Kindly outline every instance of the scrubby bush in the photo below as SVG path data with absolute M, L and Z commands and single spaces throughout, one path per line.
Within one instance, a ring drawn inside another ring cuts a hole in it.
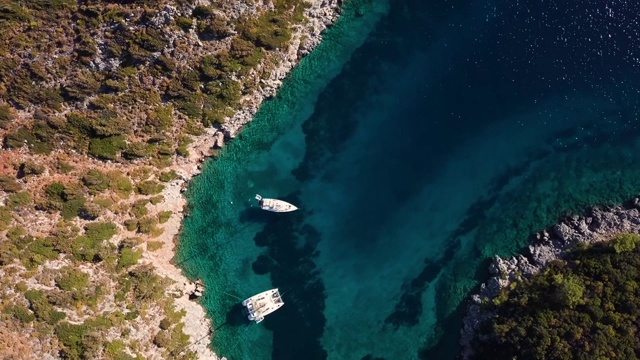
M 46 203 L 39 205 L 46 210 L 54 211 L 61 210 L 62 217 L 66 220 L 69 220 L 79 215 L 80 211 L 85 206 L 86 199 L 78 187 L 72 185 L 66 186 L 58 182 L 54 182 L 45 187 L 45 194 L 47 201 Z
M 163 211 L 159 213 L 158 214 L 158 222 L 161 224 L 165 223 L 168 221 L 172 214 L 172 211 Z
M 120 252 L 120 256 L 118 259 L 116 270 L 119 271 L 127 268 L 136 264 L 140 258 L 142 254 L 142 250 L 135 250 L 129 247 L 123 247 Z
M 638 244 L 640 244 L 640 236 L 636 234 L 622 234 L 617 236 L 612 240 L 612 244 L 613 248 L 617 253 L 621 253 L 627 251 L 631 251 L 635 250 Z
M 76 269 L 69 267 L 65 267 L 60 270 L 60 274 L 55 280 L 56 285 L 62 290 L 72 292 L 76 292 L 83 291 L 86 287 L 88 283 L 89 278 L 88 274 Z
M 44 292 L 40 290 L 29 290 L 25 292 L 25 296 L 29 302 L 31 310 L 34 312 L 36 319 L 47 322 L 48 324 L 55 325 L 59 321 L 65 318 L 66 314 L 62 312 L 56 311 L 53 307 L 48 301 Z
M 109 183 L 110 189 L 114 191 L 122 198 L 127 198 L 130 194 L 133 189 L 133 186 L 130 180 L 125 176 L 116 171 L 112 171 L 107 174 L 109 178 Z
M 20 304 L 12 305 L 6 307 L 5 312 L 24 323 L 32 322 L 35 318 L 34 314 L 28 309 L 24 306 Z
M 137 184 L 136 187 L 136 192 L 143 195 L 152 195 L 156 194 L 160 192 L 164 189 L 164 185 L 160 184 L 156 181 L 148 180 L 149 181 L 144 181 Z
M 189 31 L 193 25 L 193 21 L 189 18 L 185 17 L 177 17 L 176 19 L 176 23 L 179 27 L 185 31 Z
M 2 104 L 1 106 L 0 104 L 0 129 L 7 129 L 13 120 L 14 116 L 11 110 L 11 107 L 6 104 Z
M 158 195 L 151 197 L 149 200 L 152 205 L 156 205 L 164 201 L 164 196 L 162 195 Z
M 15 209 L 24 208 L 30 204 L 32 199 L 31 195 L 28 192 L 22 191 L 9 195 L 6 205 L 11 209 Z
M 152 266 L 148 265 L 142 265 L 135 268 L 128 273 L 132 282 L 133 294 L 135 299 L 143 301 L 146 300 L 154 300 L 163 296 L 164 292 L 164 283 L 160 277 L 156 275 Z
M 163 247 L 163 242 L 159 241 L 147 241 L 147 250 L 150 251 L 156 251 Z
M 141 233 L 145 234 L 149 234 L 153 233 L 156 229 L 157 220 L 154 218 L 147 218 L 139 221 L 138 230 Z
M 134 203 L 131 209 L 130 213 L 138 219 L 139 219 L 146 215 L 148 212 L 146 205 L 149 201 L 145 199 L 141 199 L 134 202 Z
M 63 88 L 63 96 L 70 101 L 81 101 L 92 95 L 96 95 L 100 87 L 100 83 L 90 71 L 82 71 L 75 76 L 70 78 L 70 80 Z
M 90 139 L 89 148 L 89 154 L 95 157 L 100 159 L 111 160 L 115 160 L 120 152 L 121 151 L 126 148 L 126 143 L 123 136 L 110 136 L 112 137 Z
M 128 145 L 126 149 L 122 153 L 122 155 L 125 159 L 130 160 L 138 159 L 147 157 L 151 155 L 151 149 L 149 145 L 145 143 L 141 142 L 133 142 Z
M 130 231 L 136 231 L 138 227 L 138 220 L 134 219 L 128 219 L 124 221 L 124 225 L 127 230 Z
M 106 240 L 110 239 L 118 231 L 114 223 L 97 222 L 85 225 L 85 234 L 76 238 L 72 244 L 71 250 L 75 258 L 79 260 L 97 262 L 105 259 L 106 255 L 101 255 L 106 248 L 103 243 Z
M 14 177 L 7 175 L 0 175 L 0 190 L 7 192 L 17 192 L 21 190 L 22 186 L 18 183 Z
M 91 169 L 82 177 L 82 181 L 84 185 L 88 188 L 90 194 L 96 194 L 105 190 L 109 188 L 109 179 L 107 175 L 97 170 Z
M 84 341 L 89 332 L 90 328 L 84 324 L 80 324 L 78 325 L 64 322 L 55 327 L 55 331 L 56 335 L 60 341 L 64 346 L 62 350 L 66 358 L 73 359 L 79 359 L 84 358 L 84 354 L 86 349 Z

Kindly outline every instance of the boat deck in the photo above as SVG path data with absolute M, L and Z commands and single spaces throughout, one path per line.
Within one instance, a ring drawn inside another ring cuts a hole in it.
M 296 210 L 298 208 L 291 204 L 281 200 L 264 198 L 260 201 L 260 205 L 262 209 L 275 212 L 288 212 Z
M 275 311 L 283 305 L 284 303 L 279 293 L 278 289 L 272 289 L 253 296 L 242 302 L 249 312 L 249 319 L 258 322 L 262 321 L 265 316 Z

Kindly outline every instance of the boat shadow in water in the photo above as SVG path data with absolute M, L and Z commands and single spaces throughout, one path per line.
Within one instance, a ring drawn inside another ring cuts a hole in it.
M 235 327 L 250 326 L 252 322 L 248 318 L 248 313 L 245 307 L 241 303 L 237 303 L 227 312 L 226 317 L 226 321 L 221 327 L 225 325 Z
M 258 207 L 250 207 L 245 209 L 240 212 L 239 219 L 240 223 L 266 223 L 270 221 L 273 217 L 280 214 L 270 212 L 263 210 Z
M 264 210 L 260 208 L 257 201 L 252 201 L 252 203 L 239 213 L 239 222 L 244 224 L 261 223 L 265 224 L 271 221 L 283 218 L 284 217 L 290 217 L 301 212 L 299 208 L 296 212 L 287 212 L 281 213 Z M 299 192 L 293 192 L 278 199 L 297 205 L 301 203 L 299 196 Z

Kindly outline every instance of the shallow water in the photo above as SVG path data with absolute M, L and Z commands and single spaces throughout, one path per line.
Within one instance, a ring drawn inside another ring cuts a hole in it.
M 616 203 L 639 192 L 637 128 L 637 5 L 619 1 L 592 1 L 576 6 L 537 1 L 443 2 L 351 0 L 338 24 L 327 33 L 326 41 L 297 67 L 274 99 L 267 101 L 252 123 L 212 161 L 208 161 L 189 189 L 190 214 L 184 224 L 177 260 L 190 276 L 203 279 L 209 289 L 202 300 L 216 326 L 212 347 L 230 359 L 416 359 L 455 358 L 464 301 L 471 290 L 487 277 L 486 260 L 495 254 L 511 255 L 526 245 L 529 234 L 589 205 Z M 258 325 L 247 325 L 236 304 L 244 298 L 274 286 L 280 288 L 286 305 Z M 285 199 L 301 207 L 296 213 L 268 214 L 256 208 L 255 193 Z

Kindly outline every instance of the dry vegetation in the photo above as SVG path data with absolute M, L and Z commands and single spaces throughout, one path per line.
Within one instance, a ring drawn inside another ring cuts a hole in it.
M 243 105 L 242 98 L 260 87 L 276 49 L 284 47 L 291 38 L 291 25 L 303 22 L 303 0 L 276 0 L 259 4 L 251 1 L 139 0 L 124 1 L 72 0 L 0 0 L 0 125 L 0 280 L 3 284 L 0 293 L 0 357 L 27 359 L 48 356 L 79 359 L 195 358 L 179 320 L 184 314 L 175 310 L 172 298 L 165 293 L 171 280 L 158 276 L 153 266 L 141 260 L 145 251 L 152 252 L 164 247 L 157 239 L 172 213 L 162 210 L 164 186 L 182 177 L 179 165 L 186 163 L 191 143 L 209 126 L 223 122 Z

